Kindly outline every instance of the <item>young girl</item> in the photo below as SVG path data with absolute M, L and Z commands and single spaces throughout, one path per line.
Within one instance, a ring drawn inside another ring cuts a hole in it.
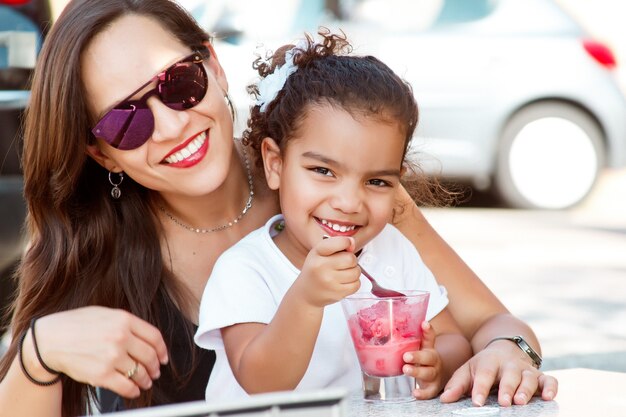
M 422 351 L 405 353 L 403 372 L 416 378 L 420 386 L 413 395 L 421 399 L 437 396 L 452 373 L 471 356 L 471 347 L 446 309 L 448 300 L 410 242 L 388 222 L 392 219 L 405 156 L 418 119 L 417 107 L 410 87 L 377 58 L 344 55 L 350 48 L 345 38 L 321 30 L 322 40 L 318 45 L 309 37 L 296 47 L 282 47 L 268 62 L 257 65 L 262 79 L 255 90 L 257 101 L 243 137 L 261 155 L 268 187 L 278 190 L 282 214 L 274 217 L 223 254 L 216 263 L 201 300 L 199 328 L 195 340 L 200 346 L 217 351 L 216 365 L 207 385 L 206 398 L 221 398 L 267 391 L 342 386 L 350 388 L 360 387 L 360 371 L 338 300 L 359 290 L 368 291 L 370 285 L 360 280 L 361 271 L 354 253 L 361 252 L 360 261 L 385 287 L 429 290 L 431 295 L 427 315 L 434 329 L 424 323 L 425 337 Z

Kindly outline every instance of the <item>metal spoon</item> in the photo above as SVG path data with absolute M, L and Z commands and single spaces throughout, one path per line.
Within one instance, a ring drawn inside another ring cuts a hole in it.
M 375 296 L 380 298 L 401 297 L 405 297 L 405 294 L 400 292 L 382 287 L 377 282 L 361 265 L 357 263 L 357 264 L 361 270 L 361 273 L 371 282 L 372 286 L 371 293 Z M 324 234 L 323 239 L 329 238 L 330 236 Z M 357 252 L 356 256 L 358 257 L 359 253 Z
M 385 288 L 379 285 L 375 279 L 359 264 L 358 265 L 360 268 L 363 275 L 371 282 L 372 286 L 371 293 L 376 296 L 380 298 L 399 297 L 404 297 L 405 294 L 397 291 Z

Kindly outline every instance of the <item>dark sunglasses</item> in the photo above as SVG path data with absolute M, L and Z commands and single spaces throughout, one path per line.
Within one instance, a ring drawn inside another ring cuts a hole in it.
M 155 95 L 169 108 L 180 111 L 194 107 L 204 98 L 208 87 L 208 77 L 203 64 L 204 60 L 210 57 L 210 52 L 207 47 L 203 46 L 195 49 L 194 53 L 182 59 L 155 76 L 132 93 L 104 115 L 92 130 L 93 135 L 104 140 L 113 147 L 122 150 L 128 150 L 135 149 L 143 145 L 152 135 L 154 128 L 154 117 L 147 104 L 148 98 Z M 156 87 L 147 92 L 138 101 L 129 99 L 156 80 Z

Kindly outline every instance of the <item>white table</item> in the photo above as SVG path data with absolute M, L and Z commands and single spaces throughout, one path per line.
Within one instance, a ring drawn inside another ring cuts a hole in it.
M 499 407 L 496 396 L 490 395 L 485 405 L 499 408 L 498 416 L 503 417 L 513 416 L 518 417 L 551 417 L 555 416 L 568 417 L 626 417 L 626 373 L 622 373 L 584 369 L 569 369 L 546 372 L 559 380 L 559 390 L 555 400 L 546 402 L 536 397 L 532 399 L 530 403 L 524 406 Z M 452 404 L 443 404 L 437 399 L 399 404 L 376 404 L 364 402 L 359 395 L 351 394 L 348 399 L 347 417 L 359 417 L 454 416 L 453 411 L 472 407 L 471 400 L 467 398 Z
M 453 410 L 472 408 L 471 400 L 467 398 L 452 404 L 443 404 L 437 399 L 397 404 L 368 403 L 363 401 L 361 392 L 347 394 L 344 390 L 331 389 L 315 392 L 298 393 L 288 392 L 256 395 L 244 400 L 225 402 L 218 401 L 207 403 L 201 401 L 109 414 L 121 417 L 216 417 L 224 416 L 261 417 L 396 417 L 439 416 L 454 417 Z M 626 417 L 626 373 L 622 373 L 583 369 L 571 369 L 547 372 L 559 380 L 559 391 L 555 400 L 547 402 L 535 397 L 529 404 L 522 406 L 498 407 L 495 394 L 489 397 L 486 406 L 498 408 L 498 416 L 503 417 Z

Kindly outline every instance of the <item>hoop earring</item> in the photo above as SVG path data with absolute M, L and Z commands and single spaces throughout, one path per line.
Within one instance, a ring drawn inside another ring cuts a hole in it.
M 119 187 L 119 186 L 123 181 L 124 177 L 123 172 L 117 173 L 119 180 L 116 184 L 112 179 L 112 174 L 116 174 L 113 172 L 109 171 L 109 173 L 108 178 L 110 183 L 113 187 L 110 193 L 112 198 L 116 200 L 120 198 L 121 196 L 121 191 Z
M 233 120 L 235 119 L 235 113 L 233 105 L 231 100 L 227 92 L 224 92 L 224 98 L 225 102 L 229 108 L 231 113 Z

